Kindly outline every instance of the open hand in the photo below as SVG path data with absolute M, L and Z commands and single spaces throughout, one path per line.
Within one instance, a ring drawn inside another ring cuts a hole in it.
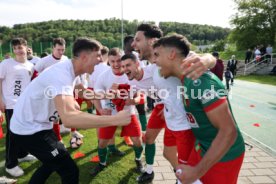
M 211 64 L 215 63 L 215 58 L 211 56 L 207 55 L 205 56 L 201 56 L 195 53 L 193 53 L 191 54 L 183 60 L 183 65 L 182 63 L 181 67 L 183 70 L 183 75 L 194 80 L 198 79 L 204 72 L 208 70 L 209 65 L 213 65 Z

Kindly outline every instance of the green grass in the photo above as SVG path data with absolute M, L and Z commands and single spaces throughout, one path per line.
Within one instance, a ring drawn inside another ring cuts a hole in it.
M 97 155 L 97 138 L 95 129 L 85 130 L 79 130 L 84 136 L 84 144 L 78 149 L 73 149 L 69 148 L 68 150 L 73 158 L 74 153 L 79 152 L 85 153 L 85 157 L 74 159 L 79 168 L 80 172 L 80 184 L 87 184 L 91 183 L 96 184 L 124 184 L 128 183 L 132 184 L 136 183 L 136 178 L 139 174 L 135 172 L 134 152 L 132 148 L 125 145 L 122 138 L 119 137 L 120 131 L 119 127 L 116 132 L 116 146 L 127 154 L 123 157 L 109 156 L 108 161 L 108 167 L 94 178 L 90 176 L 89 171 L 98 164 L 90 162 L 91 157 Z M 34 162 L 24 162 L 19 164 L 23 169 L 25 173 L 22 177 L 18 178 L 18 184 L 27 184 L 35 170 L 42 164 L 38 161 Z M 4 162 L 5 164 L 5 138 L 0 140 L 1 147 L 0 150 L 0 176 L 6 175 L 4 176 L 10 177 L 5 171 Z M 48 184 L 60 184 L 61 182 L 60 177 L 54 172 L 46 182 Z M 70 133 L 62 136 L 66 147 L 70 146 L 69 145 Z M 6 126 L 7 125 L 3 125 L 4 130 Z
M 243 80 L 253 82 L 264 84 L 267 84 L 276 86 L 276 76 L 264 75 L 248 75 L 246 76 L 238 76 L 237 79 L 239 80 Z

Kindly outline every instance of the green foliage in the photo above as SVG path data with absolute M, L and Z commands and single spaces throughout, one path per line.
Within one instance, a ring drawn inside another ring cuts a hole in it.
M 224 51 L 225 45 L 225 41 L 223 40 L 218 40 L 218 42 L 217 40 L 212 48 L 213 51 Z
M 165 35 L 172 32 L 176 32 L 176 33 L 184 35 L 193 43 L 197 45 L 204 45 L 209 44 L 217 40 L 222 40 L 226 38 L 230 31 L 230 29 L 213 26 L 205 25 L 192 24 L 173 22 L 159 22 L 159 27 L 163 30 L 164 34 Z
M 38 55 L 52 47 L 51 43 L 53 38 L 62 37 L 67 41 L 67 47 L 72 44 L 77 37 L 91 37 L 97 39 L 104 45 L 108 46 L 109 48 L 114 47 L 121 47 L 121 19 L 112 18 L 111 19 L 97 20 L 90 21 L 86 20 L 61 20 L 22 24 L 16 24 L 11 28 L 3 26 L 0 26 L 0 41 L 2 45 L 3 54 L 9 52 L 10 52 L 9 43 L 12 38 L 17 37 L 24 37 L 33 48 L 33 49 Z M 160 22 L 160 27 L 166 35 L 170 33 L 178 33 L 187 36 L 190 42 L 196 45 L 201 44 L 209 44 L 217 40 L 222 40 L 226 38 L 230 30 L 218 27 L 205 25 L 189 24 L 173 22 Z M 137 26 L 141 23 L 136 20 L 132 21 L 124 20 L 124 36 L 129 35 L 134 35 L 136 31 Z M 65 53 L 70 57 L 70 48 L 69 51 Z M 153 21 L 148 23 L 154 23 Z
M 253 48 L 258 45 L 262 44 L 266 45 L 269 44 L 274 45 L 276 40 L 275 41 L 276 35 L 276 4 L 275 0 L 234 0 L 237 6 L 238 11 L 232 19 L 231 22 L 235 27 L 235 28 L 231 33 L 229 37 L 229 41 L 236 44 L 238 49 L 242 49 Z

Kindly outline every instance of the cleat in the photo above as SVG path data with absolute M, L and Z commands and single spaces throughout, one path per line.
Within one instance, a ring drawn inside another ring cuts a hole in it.
M 28 155 L 22 158 L 19 158 L 18 161 L 21 162 L 30 161 L 34 161 L 38 159 L 34 156 L 30 154 L 28 154 Z
M 3 184 L 16 184 L 17 180 L 15 179 L 11 179 L 4 176 L 3 176 L 1 177 L 0 178 L 0 183 Z
M 146 172 L 145 171 L 142 175 L 138 176 L 136 180 L 138 183 L 151 182 L 154 178 L 154 172 L 153 172 L 150 174 L 149 174 Z
M 142 162 L 141 160 L 135 160 L 136 166 L 136 172 L 140 173 L 144 173 L 145 171 L 143 167 Z
M 115 148 L 115 150 L 113 151 L 109 151 L 110 153 L 110 155 L 117 156 L 121 157 L 125 155 L 125 152 L 118 150 L 120 149 Z
M 7 173 L 14 177 L 18 177 L 23 175 L 24 173 L 24 171 L 22 170 L 23 169 L 18 166 L 14 166 L 16 167 L 9 169 L 7 168 L 5 169 Z

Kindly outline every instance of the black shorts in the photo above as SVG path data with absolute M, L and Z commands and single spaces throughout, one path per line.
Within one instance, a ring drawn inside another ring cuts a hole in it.
M 44 169 L 38 169 L 35 173 L 31 179 L 30 183 L 43 183 L 48 176 L 49 176 L 51 172 L 57 172 L 61 177 L 63 183 L 74 184 L 78 183 L 79 179 L 79 173 L 78 168 L 67 150 L 61 142 L 59 142 L 55 134 L 52 129 L 50 130 L 44 130 L 36 133 L 32 135 L 21 135 L 13 134 L 16 141 L 23 149 L 35 156 L 39 160 L 44 164 L 40 167 Z

